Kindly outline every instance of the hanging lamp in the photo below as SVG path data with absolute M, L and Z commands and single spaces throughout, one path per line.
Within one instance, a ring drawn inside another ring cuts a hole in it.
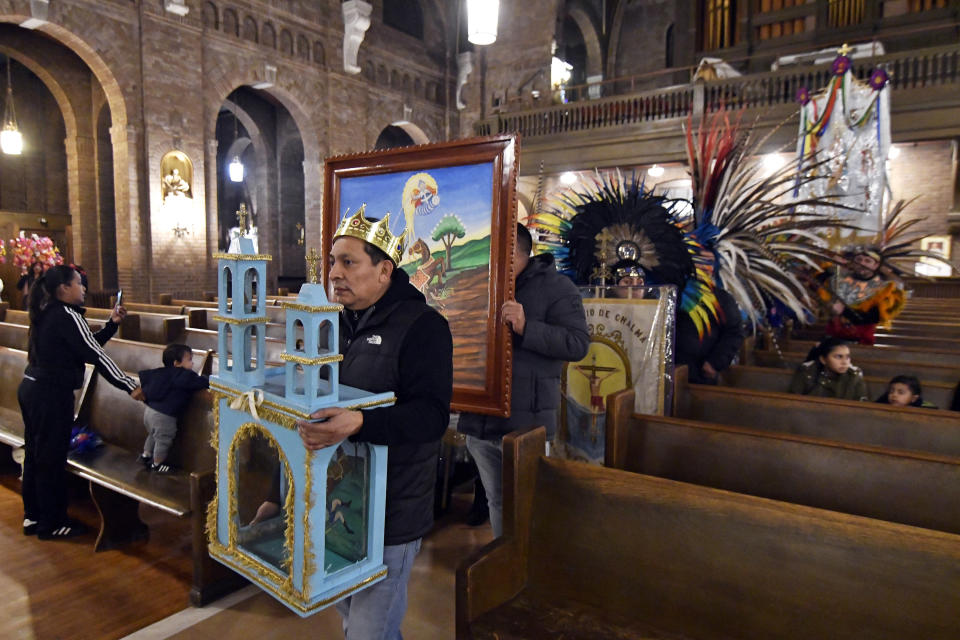
M 242 182 L 244 178 L 244 167 L 238 155 L 235 155 L 228 166 L 228 174 L 232 182 Z M 234 145 L 238 138 L 238 128 L 236 110 L 236 103 L 233 107 L 234 125 Z
M 6 68 L 7 76 L 7 88 L 4 112 L 3 128 L 0 132 L 0 148 L 5 154 L 12 155 L 21 155 L 23 147 L 23 138 L 17 123 L 14 104 L 11 77 L 12 58 L 8 56 Z
M 475 45 L 489 45 L 496 41 L 498 24 L 499 0 L 467 0 L 468 40 Z

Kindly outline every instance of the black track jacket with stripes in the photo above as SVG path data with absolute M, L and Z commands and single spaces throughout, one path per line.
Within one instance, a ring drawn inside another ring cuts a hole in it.
M 128 392 L 138 387 L 136 380 L 125 374 L 101 347 L 116 333 L 118 326 L 109 320 L 101 331 L 92 333 L 83 316 L 84 308 L 54 300 L 40 313 L 36 323 L 31 325 L 30 331 L 34 333 L 25 374 L 44 384 L 74 389 L 82 387 L 84 363 L 91 363 L 102 376 L 113 385 Z

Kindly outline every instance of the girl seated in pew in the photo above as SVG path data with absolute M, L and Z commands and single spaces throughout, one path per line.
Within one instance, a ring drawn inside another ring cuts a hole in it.
M 868 393 L 862 370 L 851 363 L 850 350 L 846 341 L 835 337 L 826 337 L 810 353 L 807 360 L 799 366 L 792 379 L 788 391 L 797 394 L 852 400 L 866 401 Z
M 890 380 L 887 391 L 875 401 L 879 403 L 884 403 L 896 406 L 908 406 L 937 409 L 936 405 L 922 399 L 922 391 L 920 382 L 915 376 L 903 375 L 899 375 Z

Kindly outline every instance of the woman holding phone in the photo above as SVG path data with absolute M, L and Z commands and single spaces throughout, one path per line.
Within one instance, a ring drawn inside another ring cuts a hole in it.
M 67 518 L 67 487 L 65 466 L 73 422 L 74 392 L 82 383 L 85 363 L 94 364 L 98 372 L 111 384 L 126 391 L 137 400 L 143 400 L 143 395 L 136 381 L 121 370 L 109 357 L 102 347 L 115 333 L 126 312 L 121 306 L 116 307 L 104 328 L 94 335 L 85 321 L 83 306 L 86 289 L 82 283 L 81 274 L 71 266 L 61 265 L 49 269 L 34 282 L 29 303 L 30 329 L 28 343 L 28 365 L 17 393 L 25 428 L 25 456 L 23 470 L 24 535 L 36 534 L 43 540 L 69 538 L 85 533 L 86 527 Z

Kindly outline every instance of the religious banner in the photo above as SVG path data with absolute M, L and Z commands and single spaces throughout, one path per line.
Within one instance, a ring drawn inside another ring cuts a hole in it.
M 844 46 L 832 65 L 832 79 L 825 88 L 814 94 L 807 88 L 800 88 L 796 97 L 801 106 L 797 152 L 800 169 L 815 154 L 812 171 L 827 180 L 802 181 L 793 195 L 800 200 L 812 198 L 832 198 L 832 202 L 852 208 L 844 212 L 832 207 L 818 207 L 817 211 L 844 218 L 872 235 L 882 227 L 885 194 L 887 190 L 886 161 L 891 141 L 889 90 L 885 90 L 888 80 L 888 73 L 882 68 L 875 69 L 866 83 L 854 76 L 848 47 Z
M 564 458 L 603 464 L 604 459 L 607 394 L 633 387 L 635 394 L 635 406 L 638 413 L 663 414 L 672 388 L 673 358 L 673 338 L 676 309 L 676 288 L 672 286 L 641 287 L 590 287 L 581 289 L 591 343 L 587 355 L 581 361 L 566 363 L 561 381 L 562 389 L 560 424 L 553 455 Z

